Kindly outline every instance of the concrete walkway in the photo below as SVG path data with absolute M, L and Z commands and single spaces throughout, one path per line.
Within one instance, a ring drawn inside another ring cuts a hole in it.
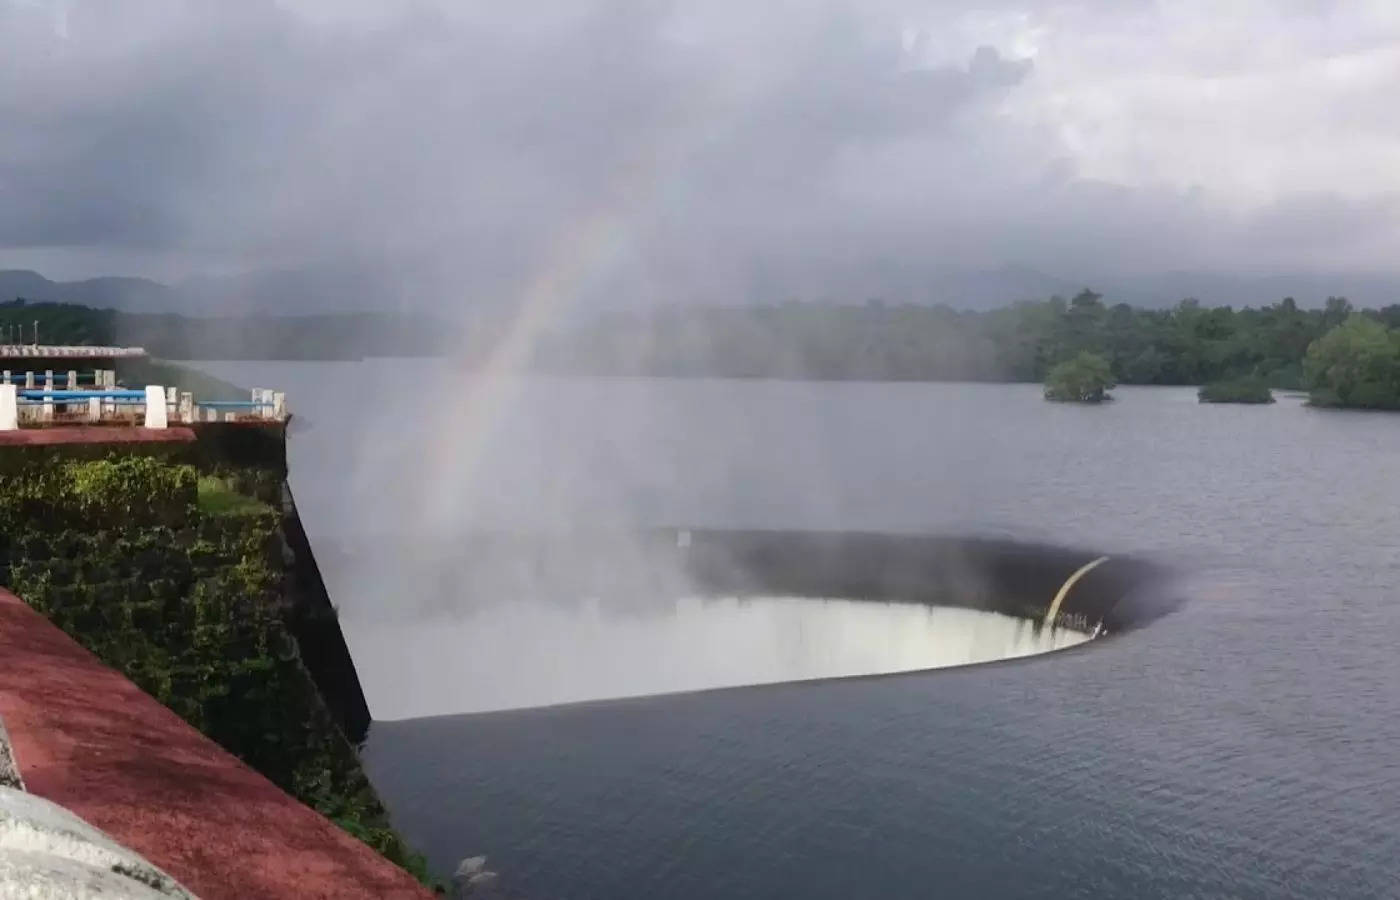
M 433 896 L 405 873 L 226 753 L 115 671 L 107 667 L 19 599 L 0 588 L 0 716 L 8 729 L 19 770 L 29 792 L 60 804 L 157 865 L 202 898 L 423 898 Z

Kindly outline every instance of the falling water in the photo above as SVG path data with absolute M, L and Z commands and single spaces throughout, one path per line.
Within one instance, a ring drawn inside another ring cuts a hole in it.
M 503 603 L 481 608 L 461 618 L 435 617 L 381 624 L 356 635 L 356 662 L 376 720 L 505 709 L 756 684 L 910 671 L 999 660 L 1066 648 L 1090 638 L 1074 630 L 1039 630 L 1029 621 L 991 612 L 915 604 L 777 596 L 736 598 L 683 598 L 640 611 L 619 612 L 605 609 L 596 599 L 572 606 L 537 603 Z

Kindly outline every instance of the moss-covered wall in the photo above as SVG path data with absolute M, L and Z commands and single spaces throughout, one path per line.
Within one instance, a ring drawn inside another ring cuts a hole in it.
M 422 878 L 425 864 L 392 830 L 384 807 L 365 776 L 356 753 L 304 664 L 297 632 L 305 630 L 305 610 L 298 610 L 292 569 L 297 558 L 287 545 L 282 506 L 271 501 L 283 478 L 276 466 L 240 466 L 195 445 L 153 445 L 139 449 L 83 446 L 55 448 L 5 448 L 0 451 L 0 582 L 154 697 L 285 790 Z M 214 491 L 235 490 L 264 502 L 221 503 Z

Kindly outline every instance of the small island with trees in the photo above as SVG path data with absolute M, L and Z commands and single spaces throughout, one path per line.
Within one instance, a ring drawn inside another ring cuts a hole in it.
M 1100 355 L 1086 351 L 1082 351 L 1074 357 L 1055 365 L 1048 373 L 1044 389 L 1044 399 L 1060 402 L 1099 403 L 1112 399 L 1107 391 L 1114 386 L 1109 362 Z
M 1355 314 L 1310 344 L 1304 360 L 1304 375 L 1309 388 L 1309 402 L 1312 406 L 1369 409 L 1400 410 L 1400 332 L 1364 314 Z
M 1245 376 L 1237 378 L 1215 381 L 1201 387 L 1198 391 L 1199 402 L 1211 403 L 1271 404 L 1276 401 L 1267 381 L 1257 376 Z

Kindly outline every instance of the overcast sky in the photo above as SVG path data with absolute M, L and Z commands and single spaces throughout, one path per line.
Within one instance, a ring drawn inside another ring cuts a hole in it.
M 611 296 L 690 300 L 817 295 L 879 272 L 916 283 L 930 267 L 1028 265 L 1071 279 L 1182 269 L 1237 271 L 1400 270 L 1400 3 L 1395 0 L 1126 0 L 947 2 L 770 0 L 371 3 L 366 0 L 0 0 L 0 267 L 36 267 L 55 278 L 110 273 L 158 277 L 347 261 L 389 267 L 444 304 L 515 298 L 545 284 L 580 301 Z

